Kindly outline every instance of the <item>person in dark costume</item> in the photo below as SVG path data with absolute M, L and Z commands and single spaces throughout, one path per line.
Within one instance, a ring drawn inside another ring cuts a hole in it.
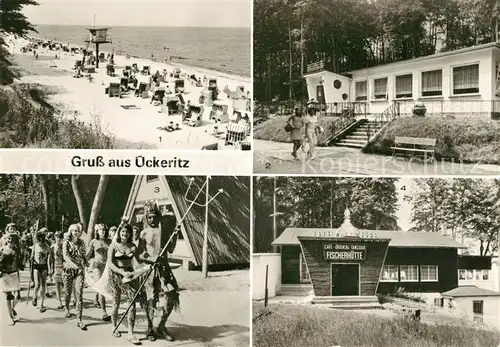
M 16 299 L 14 293 L 20 290 L 20 282 L 19 271 L 23 269 L 23 257 L 20 245 L 20 240 L 17 233 L 8 233 L 3 236 L 3 241 L 0 247 L 0 292 L 3 292 L 5 296 L 5 302 L 8 314 L 11 320 L 9 325 L 15 325 L 17 318 L 17 312 L 15 311 Z

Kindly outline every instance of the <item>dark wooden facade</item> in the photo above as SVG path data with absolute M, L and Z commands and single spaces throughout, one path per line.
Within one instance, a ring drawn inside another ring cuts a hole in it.
M 491 270 L 492 258 L 491 256 L 479 256 L 463 255 L 459 255 L 458 260 L 458 269 L 472 270 L 476 269 L 477 270 L 481 269 L 486 270 Z
M 299 238 L 307 265 L 314 290 L 316 296 L 330 296 L 335 294 L 332 290 L 332 284 L 336 285 L 332 272 L 332 264 L 359 264 L 359 274 L 354 274 L 359 276 L 357 280 L 358 292 L 344 295 L 357 295 L 368 296 L 375 295 L 377 291 L 377 286 L 389 242 L 389 240 L 371 239 L 363 239 L 355 238 L 351 240 L 341 239 L 329 239 Z M 365 247 L 364 254 L 364 260 L 325 260 L 325 245 L 331 244 L 349 246 L 354 245 Z
M 306 238 L 298 237 L 302 247 L 293 245 L 282 247 L 281 253 L 282 259 L 282 284 L 300 284 L 300 255 L 303 251 L 313 287 L 316 296 L 332 296 L 332 264 L 339 263 L 346 263 L 359 264 L 359 295 L 375 295 L 376 293 L 385 294 L 393 292 L 401 287 L 408 292 L 433 293 L 446 291 L 458 287 L 458 276 L 459 260 L 456 248 L 404 248 L 388 247 L 389 240 L 382 240 L 372 239 L 364 240 L 356 239 L 349 241 L 345 239 L 323 239 Z M 438 281 L 432 282 L 389 282 L 379 281 L 383 265 L 438 265 Z M 367 245 L 365 259 L 360 261 L 325 260 L 324 253 L 324 243 L 347 244 L 351 243 Z
M 397 288 L 402 287 L 407 292 L 417 292 L 421 293 L 430 292 L 443 292 L 458 287 L 458 258 L 457 249 L 447 248 L 389 248 L 386 260 L 385 265 L 438 265 L 438 281 L 434 282 L 380 282 L 378 292 L 384 294 L 394 292 Z

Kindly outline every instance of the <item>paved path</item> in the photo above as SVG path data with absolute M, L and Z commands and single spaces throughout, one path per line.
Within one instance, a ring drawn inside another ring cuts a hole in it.
M 314 160 L 294 160 L 291 154 L 292 149 L 291 144 L 260 140 L 254 140 L 254 172 L 260 174 L 298 174 L 321 175 L 496 175 L 500 175 L 500 165 L 468 164 L 445 162 L 426 163 L 418 159 L 411 161 L 407 158 L 386 156 L 362 153 L 359 149 L 340 147 L 318 147 L 316 155 Z
M 173 313 L 167 325 L 170 331 L 176 338 L 176 342 L 169 342 L 162 340 L 151 342 L 145 339 L 146 325 L 142 311 L 138 308 L 138 322 L 135 329 L 136 335 L 145 346 L 191 346 L 230 347 L 249 346 L 249 325 L 250 315 L 248 291 L 192 291 L 186 290 L 181 292 L 181 311 Z M 58 311 L 56 298 L 46 299 L 47 311 L 42 314 L 30 304 L 26 304 L 26 289 L 22 293 L 24 301 L 18 304 L 16 309 L 21 320 L 14 326 L 8 326 L 8 317 L 2 302 L 0 324 L 0 346 L 133 346 L 126 339 L 126 318 L 120 330 L 123 334 L 121 338 L 115 338 L 111 336 L 112 328 L 110 323 L 101 322 L 101 311 L 93 306 L 94 292 L 87 288 L 84 294 L 84 320 L 88 327 L 88 331 L 82 331 L 76 327 L 75 318 L 65 319 L 64 310 Z M 22 286 L 27 289 L 27 275 L 25 271 L 22 275 Z M 120 314 L 126 309 L 126 303 L 122 302 Z M 108 306 L 108 314 L 112 310 Z

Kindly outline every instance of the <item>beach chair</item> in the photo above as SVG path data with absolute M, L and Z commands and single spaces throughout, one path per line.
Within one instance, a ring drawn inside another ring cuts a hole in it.
M 165 96 L 165 90 L 161 89 L 163 90 L 156 90 L 154 93 L 153 100 L 160 103 L 161 105 L 163 102 L 163 100 Z
M 122 92 L 128 92 L 129 88 L 129 79 L 127 77 L 124 77 L 120 78 L 120 84 Z
M 113 65 L 107 65 L 106 70 L 108 76 L 110 76 L 114 77 L 116 75 L 115 73 L 115 69 Z
M 143 82 L 140 82 L 138 87 L 135 91 L 134 94 L 136 97 L 149 98 L 149 94 L 147 90 L 147 83 Z
M 185 90 L 185 81 L 181 79 L 176 79 L 175 82 L 175 89 L 174 87 L 175 93 L 183 93 Z
M 150 66 L 143 66 L 143 70 L 141 72 L 142 75 L 149 75 L 151 74 L 150 70 Z
M 173 75 L 174 78 L 179 79 L 181 74 L 181 69 L 179 68 L 174 68 Z
M 227 98 L 230 98 L 232 94 L 232 92 L 228 87 L 227 85 L 226 85 L 223 90 L 223 94 L 224 92 L 227 96 Z
M 192 126 L 194 127 L 199 126 L 203 124 L 203 120 L 202 120 L 204 109 L 202 105 L 191 105 L 191 114 L 189 118 L 186 118 L 185 122 L 186 122 L 188 126 Z
M 120 83 L 110 83 L 109 86 L 108 94 L 110 98 L 115 96 L 121 98 L 122 98 L 121 87 Z
M 227 129 L 225 144 L 226 145 L 231 145 L 235 146 L 239 143 L 243 143 L 247 136 L 247 126 L 240 124 L 232 122 L 228 124 Z
M 177 105 L 178 109 L 177 112 L 180 113 L 182 113 L 186 104 L 186 103 L 182 94 L 180 92 L 178 95 L 177 93 L 178 101 Z
M 137 63 L 133 63 L 135 64 L 132 64 L 132 71 L 135 73 L 139 72 L 138 64 Z
M 99 56 L 99 62 L 105 62 L 105 55 L 104 53 L 100 53 Z
M 219 123 L 225 123 L 229 122 L 229 116 L 227 112 L 228 108 L 228 105 L 226 105 L 218 103 L 214 103 L 212 107 L 212 110 L 209 118 Z
M 130 72 L 125 70 L 124 70 L 122 74 L 123 76 L 124 77 L 129 78 L 130 76 Z
M 83 66 L 83 62 L 82 60 L 79 60 L 75 61 L 75 64 L 73 69 L 77 69 L 75 70 L 82 68 Z
M 132 72 L 132 67 L 128 65 L 126 65 L 125 68 L 125 70 L 130 72 L 131 70 Z
M 196 87 L 199 88 L 203 87 L 203 85 L 201 79 L 198 79 L 196 82 Z
M 233 99 L 232 106 L 233 110 L 246 110 L 247 106 L 247 100 L 241 99 L 235 99 L 234 101 Z

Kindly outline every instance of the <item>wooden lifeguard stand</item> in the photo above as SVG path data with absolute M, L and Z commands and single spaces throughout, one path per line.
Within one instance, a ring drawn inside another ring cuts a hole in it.
M 89 30 L 89 35 L 87 39 L 85 39 L 85 42 L 91 44 L 95 44 L 96 50 L 96 68 L 100 67 L 99 66 L 99 45 L 101 44 L 112 43 L 111 38 L 108 33 L 109 28 L 87 28 L 88 32 Z

